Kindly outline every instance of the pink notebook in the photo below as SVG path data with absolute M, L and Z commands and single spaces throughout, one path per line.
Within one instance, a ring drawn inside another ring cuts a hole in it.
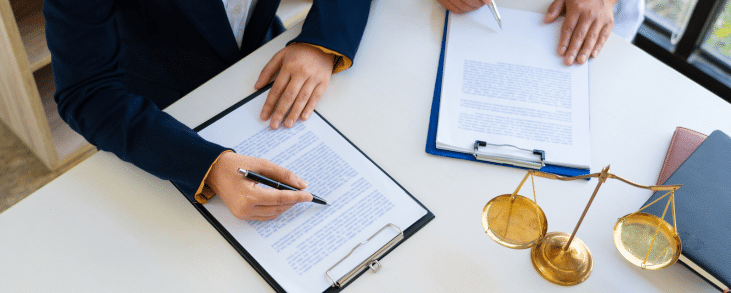
M 670 176 L 696 149 L 708 136 L 696 131 L 681 127 L 677 127 L 671 140 L 657 183 L 657 185 L 662 185 Z

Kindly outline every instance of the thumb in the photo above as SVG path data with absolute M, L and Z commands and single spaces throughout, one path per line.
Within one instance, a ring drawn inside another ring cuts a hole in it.
M 298 189 L 305 189 L 307 186 L 307 182 L 297 176 L 291 171 L 268 160 L 259 166 L 260 168 L 255 172 L 260 172 L 260 174 L 264 176 L 280 182 Z
M 257 81 L 254 86 L 257 90 L 262 88 L 268 84 L 279 71 L 282 65 L 284 57 L 284 53 L 283 50 L 275 54 L 269 62 L 265 66 L 262 70 L 259 76 Z
M 556 20 L 559 16 L 564 6 L 564 0 L 554 0 L 550 6 L 549 6 L 547 14 L 544 19 L 545 24 L 546 23 L 550 23 Z
M 483 4 L 486 5 L 491 5 L 493 1 L 491 0 L 482 0 Z

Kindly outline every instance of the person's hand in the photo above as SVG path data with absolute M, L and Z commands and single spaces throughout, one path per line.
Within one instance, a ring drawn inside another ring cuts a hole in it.
M 308 202 L 312 200 L 312 195 L 304 191 L 287 191 L 264 187 L 238 173 L 238 169 L 250 170 L 269 178 L 299 189 L 304 189 L 307 185 L 305 181 L 299 178 L 290 171 L 267 160 L 238 154 L 231 152 L 224 152 L 212 167 L 205 182 L 221 199 L 235 217 L 244 220 L 271 220 L 276 218 L 295 204 L 301 202 Z
M 298 119 L 307 120 L 314 110 L 317 103 L 327 88 L 334 65 L 334 55 L 325 53 L 317 48 L 306 44 L 294 43 L 277 52 L 263 69 L 255 85 L 255 89 L 260 89 L 268 84 L 276 74 L 276 78 L 260 114 L 262 120 L 270 119 L 270 127 L 277 130 L 283 122 L 285 128 L 291 128 Z
M 472 11 L 479 9 L 482 5 L 488 5 L 492 3 L 492 0 L 438 0 L 439 3 L 451 12 L 455 13 L 460 14 Z
M 560 38 L 558 46 L 558 54 L 564 57 L 564 63 L 569 66 L 575 63 L 582 64 L 587 61 L 589 57 L 596 57 L 599 53 L 609 36 L 612 30 L 614 22 L 613 13 L 613 5 L 618 0 L 554 0 L 550 6 L 544 20 L 547 24 L 556 20 L 562 11 L 565 11 L 565 18 L 561 30 Z

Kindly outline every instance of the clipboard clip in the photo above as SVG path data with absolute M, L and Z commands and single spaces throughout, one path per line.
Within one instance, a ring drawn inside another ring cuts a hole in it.
M 374 273 L 378 271 L 382 266 L 378 259 L 380 258 L 394 246 L 401 241 L 404 237 L 403 231 L 397 226 L 391 223 L 389 223 L 383 227 L 373 235 L 366 240 L 358 244 L 344 257 L 326 271 L 326 275 L 331 284 L 331 287 L 341 287 L 353 280 L 361 271 L 368 268 Z M 354 268 L 352 270 L 336 281 L 335 281 L 330 274 L 331 269 L 332 270 L 351 255 L 358 247 L 367 243 L 384 230 L 389 227 L 399 233 L 382 247 L 369 257 Z
M 472 154 L 477 160 L 486 161 L 503 164 L 507 164 L 519 166 L 534 169 L 539 169 L 545 166 L 545 151 L 536 149 L 531 150 L 522 148 L 508 144 L 495 144 L 484 142 L 486 141 L 475 140 Z M 487 146 L 488 145 L 498 147 L 503 147 L 505 146 L 532 153 L 539 157 L 540 161 L 538 162 L 514 158 L 510 158 L 505 156 L 478 154 L 478 148 Z

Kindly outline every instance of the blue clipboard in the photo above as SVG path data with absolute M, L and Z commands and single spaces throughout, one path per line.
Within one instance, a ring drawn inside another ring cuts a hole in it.
M 436 148 L 436 138 L 440 104 L 442 79 L 447 30 L 447 26 L 449 15 L 449 11 L 446 12 L 444 28 L 436 80 L 428 130 L 426 148 L 426 152 L 430 154 L 435 155 L 472 161 L 518 168 L 525 169 L 525 168 L 512 165 L 502 164 L 478 160 L 471 154 L 439 149 Z M 565 176 L 577 176 L 589 174 L 590 169 L 581 169 L 547 164 L 539 171 Z

